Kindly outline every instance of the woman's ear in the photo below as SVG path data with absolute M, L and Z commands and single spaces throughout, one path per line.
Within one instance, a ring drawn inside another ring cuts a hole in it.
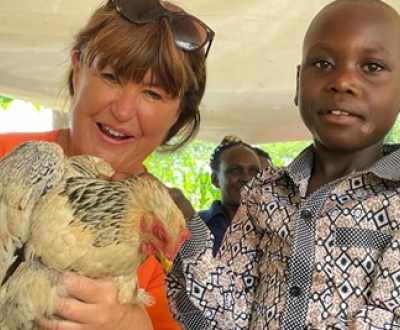
M 211 181 L 214 186 L 215 187 L 219 189 L 220 189 L 219 181 L 218 176 L 215 172 L 212 172 L 211 177 Z
M 298 106 L 299 96 L 299 84 L 300 68 L 302 66 L 298 65 L 297 64 L 296 71 L 296 87 L 294 101 L 295 105 Z
M 72 77 L 73 91 L 76 91 L 79 83 L 80 71 L 81 66 L 80 59 L 80 52 L 77 50 L 73 50 L 70 55 L 72 70 Z

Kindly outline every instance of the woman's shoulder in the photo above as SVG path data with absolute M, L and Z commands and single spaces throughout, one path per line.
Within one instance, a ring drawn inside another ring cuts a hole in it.
M 6 133 L 0 134 L 0 158 L 4 157 L 7 153 L 20 144 L 27 141 L 35 141 L 42 140 L 51 142 L 55 142 L 59 131 L 50 131 L 46 132 L 40 132 Z
M 137 272 L 139 284 L 141 288 L 146 289 L 153 286 L 160 285 L 164 285 L 164 274 L 161 265 L 155 257 L 150 256 L 138 267 Z

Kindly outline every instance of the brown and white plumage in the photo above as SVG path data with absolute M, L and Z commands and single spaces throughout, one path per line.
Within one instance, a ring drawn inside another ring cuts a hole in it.
M 172 259 L 188 235 L 183 215 L 170 197 L 166 188 L 157 180 L 147 175 L 133 176 L 122 182 L 111 182 L 96 178 L 99 173 L 112 175 L 112 169 L 108 164 L 94 157 L 82 156 L 68 158 L 53 144 L 45 142 L 31 142 L 22 146 L 0 162 L 0 179 L 1 189 L 0 220 L 2 228 L 8 230 L 1 234 L 0 269 L 8 268 L 14 259 L 14 252 L 23 246 L 25 260 L 0 288 L 0 328 L 6 330 L 17 330 L 31 329 L 33 318 L 43 315 L 51 318 L 60 297 L 67 294 L 60 275 L 66 271 L 73 271 L 88 277 L 104 277 L 113 279 L 119 288 L 119 299 L 121 303 L 150 303 L 150 298 L 137 287 L 136 269 L 146 257 L 146 253 L 159 252 Z M 11 182 L 14 190 L 22 188 L 28 192 L 28 198 L 21 190 L 11 199 L 8 191 Z M 19 167 L 19 171 L 11 170 L 21 158 L 25 161 Z M 5 179 L 9 170 L 14 177 Z M 24 208 L 13 206 L 21 204 Z M 13 207 L 9 206 L 11 200 Z

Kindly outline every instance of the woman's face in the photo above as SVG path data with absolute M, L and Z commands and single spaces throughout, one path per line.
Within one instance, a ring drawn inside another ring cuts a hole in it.
M 114 73 L 111 66 L 97 72 L 95 67 L 96 61 L 92 67 L 80 66 L 77 54 L 72 54 L 72 61 L 74 76 L 73 80 L 75 93 L 71 105 L 71 137 L 66 151 L 68 155 L 87 154 L 102 158 L 110 163 L 116 172 L 138 173 L 143 170 L 142 163 L 146 157 L 156 149 L 161 143 L 171 127 L 178 120 L 180 102 L 179 98 L 172 99 L 163 88 L 157 85 L 156 81 L 151 85 L 151 75 L 149 71 L 141 83 L 137 84 L 130 81 L 121 81 Z

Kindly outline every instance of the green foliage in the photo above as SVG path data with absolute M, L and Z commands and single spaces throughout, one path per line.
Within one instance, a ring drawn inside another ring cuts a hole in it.
M 263 149 L 269 153 L 273 161 L 274 166 L 283 166 L 287 165 L 304 149 L 311 144 L 311 141 L 298 141 L 294 142 L 286 142 L 276 143 L 260 144 L 257 146 Z
M 387 135 L 385 139 L 385 143 L 399 143 L 400 139 L 400 120 L 398 117 L 397 120 L 395 124 Z
M 7 110 L 8 106 L 15 100 L 1 95 L 0 96 L 0 108 L 4 110 Z M 29 103 L 38 111 L 40 111 L 42 107 L 41 105 L 34 103 Z
M 3 108 L 1 109 L 6 110 L 9 104 L 11 104 L 13 101 L 14 100 L 0 95 L 0 108 Z
M 219 191 L 212 186 L 210 177 L 209 160 L 210 155 L 215 146 L 209 143 L 194 141 L 189 144 L 180 150 L 175 152 L 155 152 L 147 159 L 145 163 L 149 171 L 170 187 L 177 187 L 182 190 L 192 203 L 196 210 L 201 210 L 209 207 L 212 201 L 219 198 Z

